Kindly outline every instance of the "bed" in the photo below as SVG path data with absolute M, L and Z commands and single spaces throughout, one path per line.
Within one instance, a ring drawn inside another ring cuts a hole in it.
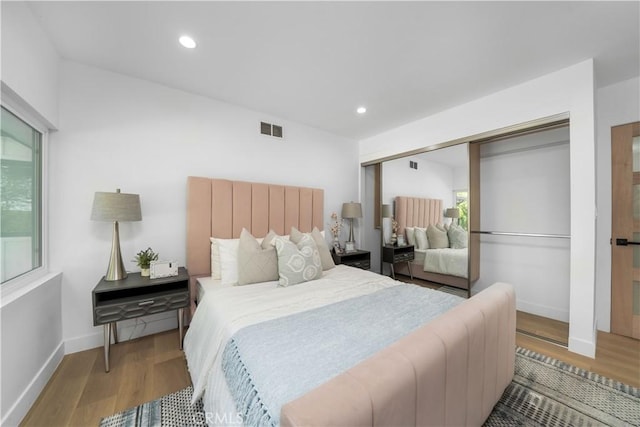
M 473 268 L 472 264 L 476 263 L 473 253 L 469 260 L 469 251 L 465 248 L 443 248 L 441 249 L 416 249 L 414 260 L 408 263 L 402 263 L 395 266 L 395 272 L 433 282 L 469 290 L 470 284 L 477 280 L 477 268 Z M 401 196 L 396 196 L 395 201 L 395 210 L 399 234 L 406 234 L 407 227 L 417 227 L 426 228 L 430 225 L 443 224 L 443 200 Z M 472 273 L 469 281 L 468 273 L 470 265 Z
M 188 181 L 187 260 L 193 299 L 200 295 L 184 345 L 188 365 L 194 388 L 194 399 L 202 395 L 208 424 L 324 425 L 479 425 L 485 420 L 513 376 L 515 337 L 515 301 L 512 286 L 496 284 L 468 300 L 434 291 L 429 297 L 422 288 L 402 284 L 384 276 L 342 265 L 324 271 L 320 278 L 284 288 L 273 281 L 243 286 L 231 286 L 211 277 L 211 237 L 236 238 L 244 228 L 256 236 L 263 236 L 271 229 L 284 236 L 292 226 L 306 233 L 323 225 L 323 190 L 190 177 Z M 424 307 L 446 306 L 451 309 L 440 315 L 426 309 L 420 315 L 431 321 L 425 324 L 414 316 L 421 310 L 407 308 L 411 303 Z M 267 378 L 278 364 L 297 380 L 285 380 L 282 372 Z M 398 324 L 411 325 L 409 333 L 396 337 L 393 331 Z M 332 342 L 332 336 L 347 336 L 342 344 Z M 340 348 L 340 357 L 334 357 L 334 348 Z

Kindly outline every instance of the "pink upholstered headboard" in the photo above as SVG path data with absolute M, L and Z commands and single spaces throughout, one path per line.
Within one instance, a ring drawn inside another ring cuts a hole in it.
M 420 227 L 425 228 L 431 224 L 441 223 L 443 219 L 443 202 L 439 199 L 431 199 L 400 196 L 395 197 L 395 218 L 398 223 L 398 233 L 404 233 L 405 227 Z
M 195 298 L 195 280 L 199 277 L 211 275 L 210 237 L 238 238 L 244 227 L 257 237 L 264 237 L 271 229 L 280 235 L 289 234 L 293 225 L 303 232 L 309 232 L 315 227 L 323 231 L 324 197 L 324 190 L 319 189 L 198 177 L 188 177 L 187 202 L 187 267 L 191 280 L 192 299 Z

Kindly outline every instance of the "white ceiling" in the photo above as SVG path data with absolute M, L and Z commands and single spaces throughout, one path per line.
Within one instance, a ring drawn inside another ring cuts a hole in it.
M 191 92 L 316 127 L 340 135 L 360 139 L 594 57 L 598 85 L 603 86 L 640 75 L 640 2 L 219 2 L 63 2 L 30 2 L 31 8 L 62 57 Z M 178 36 L 187 33 L 199 43 L 195 50 L 186 50 L 177 43 Z M 357 106 L 365 105 L 369 110 L 363 117 L 354 112 Z

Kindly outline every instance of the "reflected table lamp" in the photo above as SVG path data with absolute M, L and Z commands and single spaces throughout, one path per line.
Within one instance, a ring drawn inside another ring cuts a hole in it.
M 344 203 L 342 209 L 341 217 L 350 220 L 350 228 L 348 241 L 345 244 L 347 251 L 355 251 L 355 242 L 353 230 L 353 220 L 357 218 L 362 218 L 362 209 L 360 203 L 352 202 Z
M 383 219 L 387 218 L 391 218 L 393 221 L 393 210 L 391 205 L 389 204 L 383 204 L 382 206 L 381 215 Z M 385 230 L 385 225 L 384 223 L 382 224 L 383 230 L 383 235 L 384 241 L 383 243 L 387 244 L 391 244 L 396 243 L 392 240 L 391 236 L 387 241 L 386 237 Z
M 455 218 L 457 224 L 458 221 L 459 215 L 459 209 L 457 208 L 447 208 L 444 214 L 445 219 L 446 218 L 451 218 L 451 223 L 452 225 Z
M 107 272 L 105 276 L 105 280 L 110 281 L 115 281 L 125 279 L 127 275 L 122 259 L 119 238 L 119 227 L 118 223 L 121 221 L 141 221 L 141 212 L 139 195 L 122 193 L 117 189 L 115 193 L 103 192 L 96 192 L 94 198 L 91 216 L 91 220 L 100 221 L 113 222 L 112 247 Z

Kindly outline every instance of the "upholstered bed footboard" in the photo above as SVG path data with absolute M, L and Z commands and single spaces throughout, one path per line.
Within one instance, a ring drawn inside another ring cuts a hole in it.
M 515 357 L 515 295 L 511 284 L 497 283 L 356 366 L 301 397 L 283 406 L 280 420 L 282 426 L 408 426 L 412 425 L 431 426 L 444 426 L 481 425 L 486 419 L 513 377 Z

